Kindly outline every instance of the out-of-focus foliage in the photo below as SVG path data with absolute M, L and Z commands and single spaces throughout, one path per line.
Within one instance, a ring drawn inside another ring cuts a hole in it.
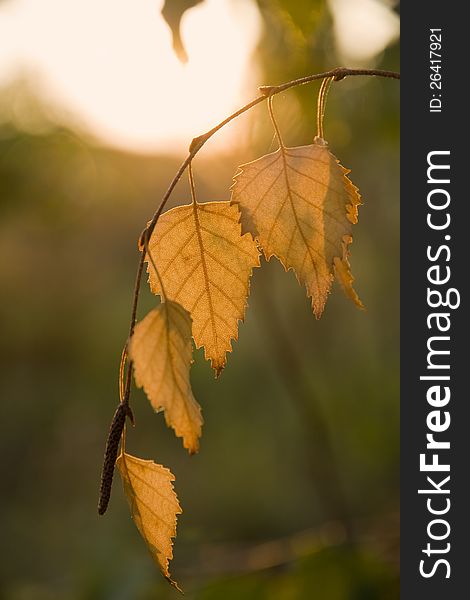
M 161 13 L 171 30 L 173 43 L 173 49 L 181 62 L 186 63 L 188 59 L 188 56 L 182 39 L 180 30 L 182 17 L 187 10 L 201 3 L 203 0 L 165 0 L 162 8 Z
M 200 454 L 191 458 L 137 389 L 132 398 L 139 433 L 128 430 L 128 452 L 157 459 L 175 474 L 182 508 L 171 571 L 190 599 L 241 598 L 286 600 L 319 597 L 329 600 L 395 599 L 398 594 L 398 326 L 399 254 L 398 153 L 399 83 L 360 78 L 333 83 L 324 126 L 332 151 L 347 164 L 365 199 L 354 241 L 355 284 L 368 312 L 358 311 L 339 294 L 333 294 L 320 321 L 313 320 L 309 304 L 294 278 L 273 259 L 253 274 L 249 310 L 227 370 L 215 383 L 200 350 L 190 374 L 194 391 L 204 410 L 205 424 Z M 145 157 L 101 148 L 88 139 L 47 122 L 31 107 L 31 120 L 15 128 L 2 101 L 0 136 L 0 195 L 1 359 L 2 434 L 0 440 L 2 494 L 1 527 L 4 551 L 0 567 L 0 595 L 7 600 L 50 600 L 175 598 L 176 592 L 163 581 L 139 540 L 117 480 L 108 514 L 102 519 L 95 514 L 105 433 L 118 399 L 117 372 L 121 349 L 126 337 L 133 282 L 138 255 L 135 243 L 180 162 L 164 156 Z M 337 65 L 332 43 L 331 18 L 325 5 L 312 2 L 272 2 L 263 7 L 265 34 L 260 49 L 262 71 L 259 84 L 273 84 Z M 208 199 L 227 199 L 235 166 L 272 150 L 272 133 L 264 106 L 255 108 L 250 116 L 251 132 L 230 155 L 197 160 L 199 194 Z M 276 102 L 278 119 L 288 132 L 287 146 L 312 143 L 317 88 L 314 84 L 282 95 Z M 393 46 L 375 61 L 379 68 L 398 68 L 398 46 Z M 140 317 L 156 305 L 154 296 L 143 292 Z M 176 189 L 173 206 L 190 195 L 184 182 Z M 294 44 L 301 32 L 308 43 Z

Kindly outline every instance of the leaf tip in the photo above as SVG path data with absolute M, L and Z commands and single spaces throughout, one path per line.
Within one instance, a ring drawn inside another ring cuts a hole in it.
M 316 301 L 316 299 L 312 298 L 312 309 L 316 320 L 319 320 L 323 314 L 326 301 L 320 303 L 320 302 Z
M 176 581 L 172 580 L 171 577 L 164 575 L 166 576 L 164 576 L 168 583 L 173 587 L 179 592 L 183 595 L 184 595 L 184 593 L 182 589 L 179 586 Z
M 354 278 L 352 274 L 350 264 L 348 259 L 350 254 L 348 248 L 352 241 L 352 235 L 345 235 L 342 240 L 343 248 L 343 254 L 342 258 L 338 257 L 334 257 L 334 269 L 336 278 L 339 282 L 346 296 L 351 299 L 357 308 L 361 310 L 365 310 L 365 307 L 355 290 L 353 286 Z
M 221 375 L 225 367 L 225 363 L 223 364 L 219 364 L 212 362 L 211 361 L 211 365 L 215 373 L 215 379 L 218 379 Z
M 192 456 L 198 454 L 199 450 L 199 438 L 196 438 L 196 439 L 189 443 L 184 443 L 184 446 L 187 450 L 189 455 Z

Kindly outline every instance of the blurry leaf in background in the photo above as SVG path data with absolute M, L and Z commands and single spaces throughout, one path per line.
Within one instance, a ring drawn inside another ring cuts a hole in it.
M 168 581 L 177 587 L 176 583 L 171 580 L 168 565 L 173 556 L 172 544 L 172 538 L 176 536 L 176 515 L 181 514 L 182 511 L 172 485 L 175 478 L 171 472 L 166 468 L 149 460 L 140 459 L 123 452 L 118 458 L 116 463 L 122 478 L 125 493 L 127 497 L 133 519 L 142 536 L 146 542 L 155 561 Z
M 274 83 L 295 78 L 299 72 L 321 72 L 321 65 L 327 64 L 332 60 L 325 60 L 325 54 L 331 54 L 330 47 L 332 43 L 331 22 L 331 17 L 326 0 L 299 0 L 295 2 L 288 0 L 257 0 L 258 7 L 263 18 L 264 30 L 258 49 L 258 54 L 269 83 Z
M 335 546 L 306 554 L 295 561 L 283 563 L 237 577 L 216 579 L 205 588 L 197 591 L 193 597 L 199 600 L 282 600 L 396 600 L 399 596 L 399 586 L 391 571 L 374 556 L 366 552 L 353 553 L 349 547 Z
M 181 37 L 180 25 L 182 17 L 187 10 L 201 3 L 204 0 L 165 0 L 161 13 L 163 17 L 169 26 L 172 32 L 173 44 L 173 48 L 178 58 L 182 63 L 186 63 L 188 60 L 188 56 Z
M 276 152 L 239 167 L 232 190 L 232 202 L 241 207 L 245 228 L 258 238 L 267 261 L 273 256 L 278 257 L 286 270 L 292 269 L 300 283 L 306 286 L 308 296 L 312 298 L 312 308 L 317 319 L 321 316 L 333 281 L 334 259 L 343 257 L 344 236 L 351 236 L 352 224 L 357 222 L 357 208 L 360 203 L 360 197 L 357 189 L 346 176 L 348 172 L 329 151 L 322 139 L 313 145 L 287 148 L 282 144 Z
M 164 301 L 136 325 L 129 347 L 129 355 L 134 364 L 134 373 L 137 386 L 143 387 L 155 411 L 164 410 L 166 423 L 173 428 L 178 437 L 182 437 L 184 446 L 191 454 L 198 451 L 203 421 L 200 407 L 193 395 L 189 374 L 192 356 L 191 318 L 185 309 L 175 302 Z
M 217 377 L 226 364 L 226 354 L 232 350 L 231 340 L 238 339 L 238 322 L 244 320 L 250 281 L 253 269 L 259 265 L 259 251 L 250 233 L 241 235 L 240 214 L 237 207 L 231 206 L 229 202 L 209 202 L 180 206 L 163 213 L 159 219 L 150 239 L 148 246 L 159 273 L 167 297 L 181 304 L 190 313 L 193 323 L 193 335 L 197 348 L 204 347 L 206 359 L 210 360 Z M 148 260 L 149 281 L 152 293 L 161 294 L 161 284 Z

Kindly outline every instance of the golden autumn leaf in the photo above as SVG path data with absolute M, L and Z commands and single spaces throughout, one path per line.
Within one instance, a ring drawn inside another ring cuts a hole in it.
M 240 214 L 237 207 L 231 206 L 229 202 L 209 202 L 180 206 L 172 209 L 161 215 L 149 241 L 148 248 L 161 277 L 166 297 L 181 304 L 190 314 L 193 322 L 192 333 L 197 347 L 204 347 L 206 359 L 210 359 L 217 376 L 226 364 L 226 353 L 231 351 L 231 339 L 238 339 L 238 320 L 243 321 L 249 290 L 249 281 L 253 268 L 259 265 L 259 251 L 250 233 L 241 235 Z M 156 294 L 161 294 L 160 282 L 150 261 L 147 261 L 151 290 Z
M 116 463 L 122 478 L 125 493 L 130 507 L 132 518 L 149 548 L 152 556 L 167 580 L 176 587 L 179 586 L 171 579 L 169 571 L 169 561 L 173 559 L 172 540 L 176 535 L 176 515 L 183 513 L 172 484 L 175 478 L 168 469 L 150 460 L 139 459 L 126 453 L 121 453 Z
M 352 243 L 352 236 L 343 236 L 343 254 L 342 258 L 336 257 L 334 259 L 334 268 L 336 277 L 345 293 L 356 305 L 359 309 L 364 309 L 364 306 L 353 287 L 354 278 L 352 275 L 348 258 L 349 256 L 348 246 Z
M 241 166 L 234 178 L 231 202 L 240 207 L 244 229 L 250 231 L 257 237 L 267 260 L 273 255 L 278 257 L 286 270 L 293 269 L 299 282 L 306 286 L 307 294 L 312 300 L 312 308 L 318 319 L 321 315 L 334 278 L 335 258 L 341 262 L 336 268 L 336 275 L 349 296 L 357 298 L 356 304 L 360 302 L 352 287 L 352 280 L 347 259 L 347 244 L 351 241 L 352 225 L 357 222 L 357 208 L 360 203 L 360 196 L 357 189 L 347 177 L 348 172 L 329 151 L 325 142 L 317 137 L 315 144 L 292 148 L 281 146 L 277 151 Z
M 144 319 L 137 324 L 129 345 L 129 355 L 134 365 L 134 374 L 137 385 L 143 387 L 155 411 L 164 410 L 167 424 L 173 428 L 177 436 L 183 438 L 183 445 L 192 453 L 197 452 L 203 421 L 200 407 L 193 395 L 191 387 L 189 374 L 192 358 L 191 318 L 185 309 L 175 302 L 165 301 L 148 313 Z

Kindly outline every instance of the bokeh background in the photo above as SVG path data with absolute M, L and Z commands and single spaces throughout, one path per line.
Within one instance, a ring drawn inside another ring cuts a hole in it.
M 163 580 L 131 520 L 118 476 L 107 515 L 98 518 L 96 507 L 102 457 L 107 430 L 118 399 L 117 372 L 121 349 L 127 334 L 134 276 L 138 258 L 136 241 L 185 154 L 189 141 L 252 97 L 260 84 L 275 84 L 340 65 L 399 69 L 398 5 L 377 0 L 206 0 L 200 3 L 174 0 L 162 19 L 159 1 L 1 0 L 0 5 L 0 131 L 1 431 L 0 440 L 1 530 L 0 598 L 7 600 L 141 600 L 178 598 L 178 593 Z M 304 289 L 274 259 L 253 275 L 247 317 L 225 372 L 216 382 L 200 351 L 191 372 L 194 391 L 203 408 L 205 423 L 200 454 L 189 457 L 159 414 L 154 414 L 140 389 L 132 394 L 137 427 L 128 434 L 129 451 L 170 467 L 184 512 L 180 517 L 171 572 L 190 599 L 349 600 L 398 598 L 399 330 L 399 83 L 390 79 L 352 78 L 332 85 L 324 128 L 332 150 L 351 171 L 364 199 L 351 250 L 357 289 L 368 310 L 361 313 L 335 287 L 321 321 L 314 320 Z M 227 199 L 235 166 L 276 149 L 264 104 L 222 130 L 197 157 L 194 167 L 200 201 Z M 315 132 L 315 105 L 319 82 L 278 95 L 274 106 L 288 145 L 311 143 Z M 169 206 L 189 202 L 185 178 L 177 188 Z M 143 316 L 156 302 L 144 284 L 139 315 Z

